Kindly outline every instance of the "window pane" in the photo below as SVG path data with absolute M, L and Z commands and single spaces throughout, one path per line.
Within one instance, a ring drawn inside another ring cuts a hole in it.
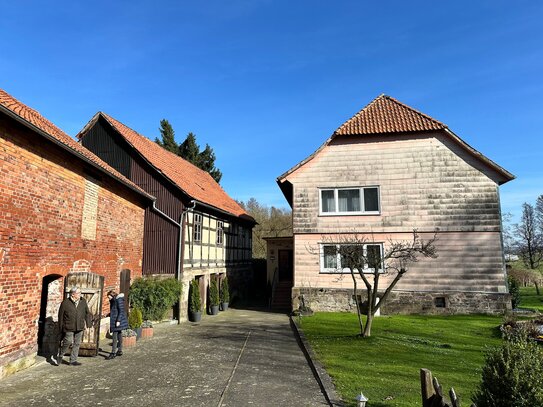
M 341 268 L 358 269 L 363 268 L 364 261 L 363 250 L 363 245 L 342 245 L 340 248 L 340 256 Z
M 322 208 L 322 212 L 335 212 L 334 191 L 335 190 L 322 190 L 321 193 Z
M 368 267 L 373 269 L 376 264 L 379 270 L 381 267 L 382 260 L 381 259 L 381 249 L 380 245 L 366 245 L 367 255 Z
M 364 199 L 365 211 L 379 211 L 378 198 L 378 188 L 365 188 L 364 191 Z
M 352 189 L 350 190 L 338 190 L 338 196 L 339 212 L 355 212 L 360 211 L 360 189 Z
M 337 269 L 337 254 L 336 247 L 334 246 L 324 246 L 323 250 L 324 252 L 324 268 L 330 268 Z

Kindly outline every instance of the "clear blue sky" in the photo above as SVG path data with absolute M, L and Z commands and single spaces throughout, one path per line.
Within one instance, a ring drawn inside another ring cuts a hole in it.
M 531 1 L 273 1 L 269 0 L 145 1 L 123 1 L 0 2 L 0 87 L 35 109 L 72 136 L 100 109 L 151 139 L 158 135 L 159 119 L 166 118 L 173 124 L 179 143 L 192 130 L 202 148 L 208 142 L 217 154 L 217 166 L 224 172 L 222 185 L 233 198 L 246 200 L 253 196 L 264 204 L 288 207 L 274 179 L 316 150 L 336 128 L 379 94 L 385 93 L 447 124 L 453 131 L 471 145 L 518 177 L 501 188 L 502 210 L 518 213 L 523 202 L 533 202 L 543 191 L 543 3 Z

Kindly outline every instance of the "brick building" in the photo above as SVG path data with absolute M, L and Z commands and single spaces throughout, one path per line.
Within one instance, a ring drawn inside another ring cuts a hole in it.
M 36 112 L 0 89 L 0 377 L 32 364 L 36 353 L 43 350 L 47 341 L 57 342 L 54 331 L 57 311 L 65 289 L 64 279 L 71 272 L 84 279 L 86 274 L 96 276 L 103 282 L 103 288 L 93 306 L 93 312 L 107 311 L 108 305 L 103 295 L 108 289 L 127 290 L 130 279 L 142 275 L 144 211 L 152 202 L 152 197 Z M 121 288 L 121 277 L 126 280 Z

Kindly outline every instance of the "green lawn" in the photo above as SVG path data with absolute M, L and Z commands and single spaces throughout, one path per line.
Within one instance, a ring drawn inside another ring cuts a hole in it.
M 486 345 L 498 345 L 501 341 L 498 327 L 502 321 L 501 317 L 480 316 L 384 316 L 375 318 L 371 338 L 357 338 L 357 315 L 345 313 L 318 313 L 310 317 L 303 317 L 301 327 L 321 362 L 332 377 L 342 399 L 354 406 L 354 397 L 361 391 L 369 398 L 371 407 L 396 406 L 412 407 L 421 405 L 420 384 L 420 368 L 429 368 L 440 382 L 446 393 L 452 386 L 465 405 L 470 405 L 469 400 L 480 380 L 480 369 L 484 361 L 484 350 Z
M 543 312 L 543 291 L 543 287 L 540 287 L 540 291 L 542 291 L 542 295 L 537 296 L 535 287 L 521 287 L 520 289 L 521 295 L 521 299 L 519 307 L 524 308 L 536 309 L 540 312 Z

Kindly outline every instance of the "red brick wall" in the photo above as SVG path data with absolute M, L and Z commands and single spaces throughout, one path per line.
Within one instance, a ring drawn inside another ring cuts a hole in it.
M 105 276 L 104 292 L 112 288 L 119 289 L 119 278 L 121 270 L 130 268 L 132 279 L 141 275 L 144 214 L 143 203 L 137 195 L 104 175 L 99 182 L 96 223 L 96 239 L 92 240 L 82 238 L 82 220 L 86 181 L 89 177 L 84 170 L 86 164 L 0 113 L 0 367 L 18 358 L 35 352 L 37 348 L 37 323 L 40 313 L 40 303 L 43 277 L 52 274 L 64 277 L 71 271 L 91 271 Z M 108 312 L 109 304 L 104 298 L 103 311 Z

